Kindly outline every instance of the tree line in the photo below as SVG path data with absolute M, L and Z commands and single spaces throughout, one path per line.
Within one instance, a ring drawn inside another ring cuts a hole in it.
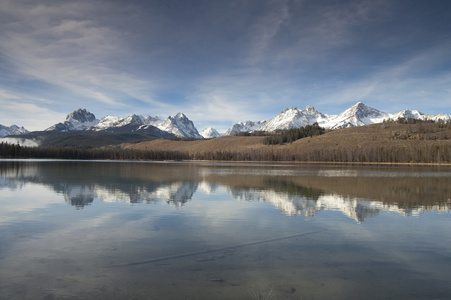
M 270 145 L 279 145 L 287 143 L 291 143 L 297 140 L 307 137 L 311 137 L 321 135 L 326 132 L 325 128 L 318 126 L 320 125 L 316 122 L 312 125 L 303 126 L 299 128 L 295 128 L 284 130 L 279 130 L 275 132 L 275 133 L 271 135 L 266 137 L 263 144 Z
M 399 118 L 401 119 L 386 121 L 404 124 L 400 127 L 387 127 L 387 129 L 381 129 L 381 133 L 388 135 L 385 143 L 351 144 L 345 147 L 333 147 L 325 145 L 321 147 L 310 147 L 306 145 L 296 150 L 288 145 L 279 146 L 307 136 L 313 137 L 324 133 L 325 129 L 320 127 L 317 123 L 299 128 L 280 131 L 271 134 L 258 132 L 245 135 L 265 135 L 263 142 L 268 146 L 250 150 L 234 151 L 225 150 L 219 151 L 201 151 L 188 153 L 179 151 L 123 149 L 119 147 L 99 148 L 49 147 L 27 147 L 16 144 L 0 143 L 0 158 L 33 158 L 118 160 L 199 160 L 222 161 L 305 161 L 342 162 L 365 163 L 369 162 L 380 163 L 451 163 L 451 143 L 448 142 L 451 137 L 451 121 L 436 121 Z M 411 140 L 425 140 L 416 142 Z
M 403 130 L 400 130 L 392 132 L 391 133 L 390 139 L 395 140 L 407 140 L 411 139 L 424 140 L 446 140 L 451 139 L 451 120 L 431 120 L 427 119 L 423 120 L 411 118 L 403 118 L 401 117 L 396 120 L 387 120 L 383 123 L 392 123 L 403 124 Z
M 176 151 L 139 150 L 115 148 L 104 148 L 84 149 L 72 147 L 28 147 L 17 144 L 11 144 L 3 142 L 0 145 L 0 158 L 27 158 L 50 159 L 56 159 L 107 160 L 186 160 L 191 158 L 187 153 Z
M 389 145 L 377 147 L 350 147 L 343 149 L 305 149 L 298 152 L 294 152 L 270 147 L 260 149 L 244 151 L 218 151 L 202 152 L 191 154 L 185 152 L 173 151 L 140 150 L 124 149 L 89 149 L 67 148 L 50 148 L 28 147 L 1 142 L 0 147 L 0 158 L 7 158 L 65 159 L 98 160 L 199 160 L 222 161 L 305 161 L 342 162 L 364 163 L 368 162 L 381 163 L 451 163 L 451 145 L 446 144 L 424 145 L 409 147 L 401 145 Z
M 383 121 L 383 123 L 390 123 L 409 124 L 423 124 L 427 123 L 434 124 L 438 124 L 445 127 L 451 127 L 451 120 L 437 119 L 439 120 L 425 119 L 408 118 L 402 117 L 398 117 L 396 120 L 392 119 L 388 119 Z
M 297 152 L 292 152 L 280 149 L 270 149 L 272 148 L 244 151 L 223 151 L 196 153 L 189 157 L 194 160 L 233 161 L 243 161 L 306 162 L 332 162 L 355 163 L 451 163 L 451 145 L 420 145 L 413 147 L 408 147 L 401 145 L 394 145 L 390 146 L 370 147 L 353 147 L 338 149 L 307 149 Z

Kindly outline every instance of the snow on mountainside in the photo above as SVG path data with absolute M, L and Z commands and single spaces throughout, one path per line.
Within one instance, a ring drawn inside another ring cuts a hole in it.
M 215 129 L 211 127 L 208 127 L 201 131 L 200 135 L 204 138 L 216 138 L 221 136 L 221 134 Z
M 96 119 L 95 115 L 89 112 L 84 109 L 79 109 L 73 112 L 68 115 L 63 123 L 59 123 L 50 127 L 45 131 L 58 131 L 62 132 L 76 130 L 85 130 L 95 125 L 100 121 Z
M 230 130 L 236 126 L 240 128 L 237 132 L 241 132 L 245 131 L 249 132 L 254 131 L 271 131 L 298 128 L 302 126 L 311 125 L 316 122 L 321 126 L 330 129 L 335 129 L 368 125 L 376 123 L 380 123 L 386 120 L 391 119 L 395 120 L 400 117 L 427 120 L 451 120 L 451 115 L 441 113 L 436 115 L 424 114 L 416 110 L 411 110 L 407 109 L 398 113 L 388 113 L 369 107 L 360 101 L 348 109 L 337 115 L 329 115 L 320 113 L 313 106 L 306 106 L 304 111 L 294 107 L 285 109 L 280 113 L 268 121 L 258 129 L 254 127 L 251 129 L 242 128 L 241 122 L 233 125 L 226 134 L 232 135 L 235 133 Z
M 172 133 L 179 137 L 190 137 L 202 139 L 203 138 L 199 133 L 191 120 L 190 120 L 182 113 L 178 113 L 175 115 L 169 117 L 158 126 L 158 128 L 164 131 Z
M 182 112 L 163 120 L 157 117 L 144 116 L 133 114 L 125 118 L 110 116 L 106 116 L 99 120 L 91 113 L 82 108 L 68 115 L 65 122 L 56 124 L 45 131 L 62 131 L 60 132 L 79 130 L 91 130 L 98 131 L 119 132 L 123 133 L 128 132 L 137 132 L 158 134 L 162 137 L 176 136 L 181 137 L 186 137 L 203 138 L 198 132 L 192 121 L 187 118 Z
M 0 124 L 0 137 L 4 137 L 10 135 L 19 135 L 28 133 L 29 131 L 24 128 L 25 127 L 20 127 L 16 125 L 13 125 L 9 127 L 5 126 Z
M 431 114 L 424 114 L 416 110 L 414 110 L 406 109 L 398 113 L 392 114 L 390 114 L 390 118 L 393 119 L 398 119 L 399 117 L 406 118 L 411 118 L 425 120 L 425 119 L 430 120 L 438 121 L 439 120 L 451 120 L 451 115 L 449 115 L 441 113 L 433 115 Z
M 317 122 L 321 125 L 323 123 L 327 120 L 328 116 L 320 113 L 312 106 L 306 106 L 304 110 L 292 107 L 284 110 L 273 118 L 269 120 L 266 124 L 257 130 L 264 131 L 273 131 L 283 129 L 287 129 L 298 128 L 302 126 L 310 125 Z
M 104 130 L 121 127 L 132 124 L 137 125 L 151 125 L 156 126 L 163 121 L 157 117 L 146 116 L 142 116 L 133 114 L 126 118 L 122 118 L 110 116 L 106 116 L 101 119 L 92 129 L 97 131 Z
M 329 120 L 322 125 L 321 126 L 332 129 L 336 129 L 349 127 L 362 126 L 376 123 L 380 123 L 390 118 L 390 114 L 385 113 L 376 109 L 369 107 L 361 102 L 358 102 L 353 106 L 338 115 L 334 116 L 330 116 Z
M 248 121 L 244 122 L 239 122 L 235 124 L 234 124 L 229 128 L 225 134 L 226 135 L 233 135 L 240 132 L 251 132 L 259 129 L 267 122 L 265 121 L 259 121 L 255 122 L 251 121 Z
M 388 119 L 396 120 L 400 117 L 408 118 L 436 120 L 451 120 L 451 115 L 441 113 L 435 115 L 422 113 L 416 110 L 406 109 L 398 113 L 388 113 L 369 107 L 360 101 L 348 109 L 337 115 L 331 115 L 320 113 L 312 106 L 306 106 L 303 110 L 293 107 L 285 109 L 268 121 L 250 121 L 234 123 L 224 135 L 234 135 L 239 132 L 272 131 L 296 128 L 317 123 L 321 126 L 330 129 L 335 129 L 373 124 L 382 122 Z M 125 118 L 106 116 L 99 120 L 91 113 L 83 109 L 78 109 L 67 116 L 65 121 L 49 127 L 46 131 L 55 131 L 62 132 L 78 130 L 87 130 L 114 133 L 140 133 L 162 138 L 173 136 L 203 139 L 222 136 L 217 131 L 210 127 L 203 130 L 200 134 L 192 121 L 182 113 L 163 119 L 155 117 L 132 114 Z M 25 128 L 14 125 L 10 127 L 0 125 L 0 137 L 29 133 Z

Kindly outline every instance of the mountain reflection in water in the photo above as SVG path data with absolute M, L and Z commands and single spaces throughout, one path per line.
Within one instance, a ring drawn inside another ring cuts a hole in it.
M 76 161 L 0 160 L 0 299 L 275 299 L 450 299 L 451 241 L 449 233 L 450 216 L 447 201 L 451 194 L 451 167 L 360 166 L 217 163 Z
M 224 189 L 234 198 L 240 201 L 258 201 L 270 203 L 287 216 L 302 215 L 313 218 L 320 210 L 340 211 L 348 217 L 360 222 L 384 212 L 395 212 L 407 216 L 414 216 L 430 210 L 444 212 L 449 210 L 448 198 L 451 193 L 451 180 L 449 174 L 449 169 L 405 167 L 357 167 L 317 166 L 301 165 L 297 166 L 267 165 L 180 163 L 136 163 L 59 161 L 43 162 L 1 161 L 0 166 L 0 188 L 19 189 L 28 183 L 35 183 L 49 187 L 57 193 L 62 194 L 67 203 L 79 209 L 91 204 L 95 201 L 112 202 L 142 203 L 146 204 L 164 201 L 176 207 L 187 206 L 195 193 L 214 194 L 217 189 Z

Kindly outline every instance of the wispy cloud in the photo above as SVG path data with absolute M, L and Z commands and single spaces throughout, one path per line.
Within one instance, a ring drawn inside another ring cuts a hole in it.
M 61 113 L 57 113 L 50 109 L 44 108 L 39 105 L 45 102 L 40 99 L 35 99 L 23 98 L 15 94 L 13 95 L 6 91 L 0 91 L 0 120 L 1 120 L 0 124 L 8 126 L 14 125 L 23 126 L 30 131 L 39 130 L 44 130 L 52 125 L 62 121 L 65 119 L 66 115 Z
M 4 23 L 2 33 L 3 37 L 0 42 L 0 49 L 23 76 L 33 80 L 39 80 L 58 87 L 69 90 L 83 98 L 94 100 L 107 105 L 118 106 L 126 105 L 120 101 L 127 97 L 142 98 L 151 103 L 156 103 L 149 94 L 151 83 L 115 68 L 115 61 L 122 61 L 127 58 L 128 48 L 121 39 L 121 32 L 105 26 L 93 20 L 90 10 L 94 4 L 83 2 L 79 3 L 60 2 L 47 5 L 41 4 L 30 7 L 22 6 L 6 2 L 2 10 L 13 21 Z M 93 7 L 98 11 L 98 7 Z
M 431 45 L 415 55 L 405 57 L 404 60 L 400 61 L 396 64 L 379 68 L 363 77 L 356 80 L 348 81 L 344 83 L 336 82 L 336 86 L 332 88 L 330 93 L 319 98 L 320 104 L 325 107 L 330 106 L 342 107 L 358 100 L 369 101 L 374 106 L 390 112 L 407 108 L 414 109 L 418 109 L 426 113 L 438 113 L 441 108 L 449 108 L 451 105 L 451 75 L 445 70 L 438 72 L 436 70 L 441 68 L 441 65 L 446 64 L 446 51 L 451 47 L 451 43 L 447 42 L 437 45 Z
M 282 25 L 288 21 L 290 17 L 289 8 L 286 1 L 270 1 L 266 10 L 263 15 L 256 20 L 249 32 L 250 40 L 250 46 L 249 61 L 251 65 L 261 61 L 263 59 L 267 59 L 267 50 L 271 45 L 275 36 L 276 36 Z
M 282 0 L 218 1 L 149 1 L 128 3 L 113 1 L 58 1 L 54 0 L 26 1 L 3 0 L 0 9 L 0 91 L 0 97 L 28 107 L 32 104 L 46 114 L 54 110 L 59 117 L 81 107 L 103 116 L 109 114 L 124 116 L 131 113 L 150 114 L 164 117 L 182 111 L 197 123 L 218 122 L 233 124 L 238 121 L 268 119 L 287 107 L 313 105 L 325 113 L 338 113 L 361 99 L 382 110 L 389 110 L 393 107 L 420 107 L 450 108 L 449 26 L 443 20 L 449 19 L 445 9 L 415 1 L 407 5 L 402 1 L 375 0 L 327 1 Z

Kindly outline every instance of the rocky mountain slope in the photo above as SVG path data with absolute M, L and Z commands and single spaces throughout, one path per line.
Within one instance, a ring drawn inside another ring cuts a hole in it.
M 308 106 L 303 110 L 296 108 L 290 108 L 286 109 L 268 121 L 261 127 L 255 130 L 264 131 L 271 131 L 298 128 L 302 126 L 311 125 L 316 122 L 322 127 L 329 129 L 334 129 L 361 126 L 379 123 L 390 119 L 395 120 L 401 117 L 407 118 L 436 120 L 440 119 L 445 120 L 451 120 L 451 115 L 441 114 L 434 115 L 428 114 L 424 114 L 416 110 L 411 110 L 407 109 L 398 113 L 387 113 L 368 106 L 360 101 L 348 109 L 337 115 L 329 115 L 318 112 L 314 107 Z
M 309 105 L 302 109 L 294 107 L 288 108 L 267 121 L 249 121 L 234 123 L 224 135 L 234 135 L 241 132 L 263 131 L 269 132 L 300 127 L 317 123 L 322 127 L 329 129 L 335 129 L 368 125 L 382 122 L 389 119 L 395 120 L 400 117 L 417 119 L 444 120 L 451 120 L 451 115 L 443 114 L 424 114 L 416 110 L 407 109 L 397 113 L 387 113 L 368 106 L 361 102 L 359 102 L 337 115 L 330 115 L 319 112 L 314 107 Z M 182 112 L 164 119 L 158 117 L 144 116 L 133 114 L 125 118 L 110 116 L 97 119 L 95 115 L 85 109 L 78 109 L 67 116 L 66 120 L 52 126 L 44 131 L 49 132 L 68 132 L 79 131 L 118 134 L 136 134 L 155 138 L 160 137 L 165 138 L 170 137 L 193 138 L 199 139 L 206 138 L 212 138 L 222 136 L 213 128 L 209 127 L 199 133 L 193 122 Z M 24 127 L 20 128 L 16 126 L 7 127 L 0 125 L 0 137 L 10 135 L 20 135 L 28 132 Z M 25 136 L 16 142 L 22 143 Z
M 258 130 L 262 129 L 260 128 L 265 125 L 266 121 L 255 121 L 257 122 L 250 121 L 246 121 L 244 122 L 239 122 L 234 124 L 229 128 L 225 134 L 226 135 L 235 135 L 236 133 L 243 132 L 250 132 Z
M 10 135 L 17 135 L 24 134 L 28 133 L 28 129 L 27 131 L 24 127 L 20 127 L 16 125 L 13 125 L 8 127 L 0 124 L 0 137 L 4 137 Z
M 216 138 L 221 136 L 221 134 L 215 129 L 211 127 L 208 127 L 201 131 L 200 135 L 204 138 Z
M 166 120 L 162 120 L 158 117 L 144 116 L 133 114 L 125 118 L 106 116 L 99 120 L 91 113 L 82 108 L 68 115 L 65 121 L 50 127 L 45 131 L 57 131 L 61 132 L 82 130 L 97 131 L 103 131 L 111 133 L 124 133 L 128 132 L 132 133 L 152 133 L 156 136 L 163 137 L 175 136 L 182 137 L 187 137 L 202 138 L 195 127 L 192 121 L 187 118 L 183 113 L 179 113 L 173 116 L 169 116 Z

